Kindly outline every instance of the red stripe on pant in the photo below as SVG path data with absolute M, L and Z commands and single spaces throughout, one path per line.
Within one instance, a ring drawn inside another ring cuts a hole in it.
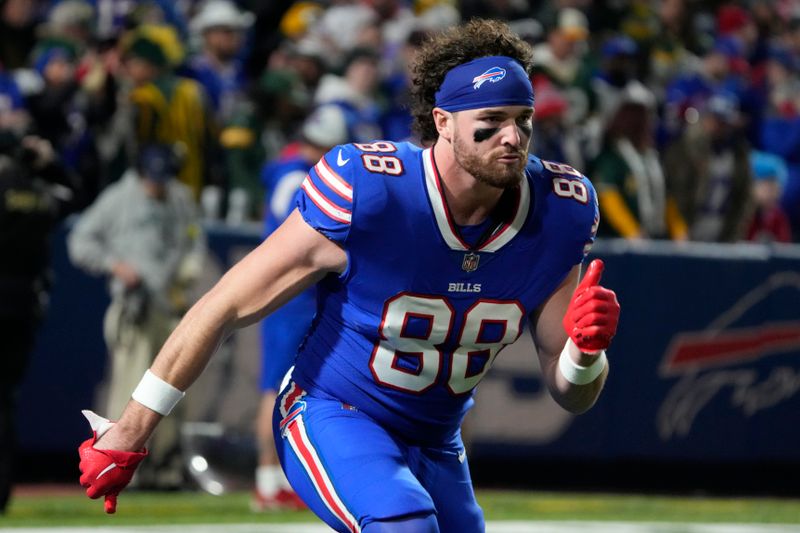
M 315 461 L 314 454 L 310 451 L 303 438 L 304 436 L 299 422 L 295 419 L 295 423 L 290 424 L 289 429 L 290 441 L 297 452 L 303 457 L 304 461 L 308 466 L 308 472 L 314 480 L 320 496 L 326 503 L 328 507 L 346 526 L 351 532 L 356 533 L 360 530 L 350 517 L 346 511 L 342 509 L 334 496 L 330 491 L 326 482 L 326 477 L 323 470 Z

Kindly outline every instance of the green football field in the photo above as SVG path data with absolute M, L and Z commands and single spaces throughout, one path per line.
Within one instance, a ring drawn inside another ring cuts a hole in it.
M 486 530 L 501 529 L 504 522 L 522 524 L 532 520 L 529 528 L 523 525 L 513 531 L 540 531 L 537 523 L 551 524 L 566 521 L 586 521 L 585 531 L 600 531 L 593 525 L 614 522 L 652 524 L 719 524 L 709 529 L 694 529 L 686 525 L 670 531 L 800 531 L 800 499 L 685 497 L 607 494 L 548 493 L 492 490 L 477 493 L 490 525 Z M 298 524 L 279 531 L 301 531 L 300 523 L 319 524 L 310 512 L 290 512 L 255 514 L 248 509 L 249 493 L 233 493 L 217 497 L 198 492 L 153 493 L 132 491 L 121 495 L 116 516 L 104 515 L 101 501 L 90 501 L 78 491 L 25 490 L 16 493 L 5 516 L 0 519 L 0 529 L 29 528 L 39 527 L 44 531 L 70 527 L 70 531 L 81 531 L 80 527 L 100 526 L 103 531 L 120 526 L 176 525 L 185 524 Z M 654 526 L 644 527 L 638 531 L 662 531 Z M 198 528 L 184 527 L 187 533 Z

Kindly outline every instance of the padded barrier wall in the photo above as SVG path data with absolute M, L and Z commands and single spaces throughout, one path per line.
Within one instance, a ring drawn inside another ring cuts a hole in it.
M 504 350 L 478 389 L 477 405 L 469 415 L 465 431 L 473 460 L 507 457 L 670 461 L 681 460 L 800 462 L 800 246 L 639 243 L 600 241 L 591 253 L 607 262 L 603 283 L 617 292 L 622 308 L 619 332 L 608 355 L 612 368 L 603 396 L 593 409 L 577 418 L 556 407 L 543 388 L 528 335 Z M 18 401 L 19 445 L 26 455 L 73 453 L 77 444 L 89 434 L 79 410 L 93 406 L 95 391 L 106 370 L 101 318 L 108 302 L 103 280 L 87 276 L 70 265 L 64 248 L 68 225 L 57 234 L 53 244 L 54 284 L 50 307 Z M 209 366 L 201 394 L 190 394 L 194 419 L 216 421 L 245 432 L 251 430 L 257 402 L 258 328 L 249 328 L 237 333 Z M 208 227 L 210 258 L 200 290 L 210 287 L 223 271 L 261 241 L 258 227 L 240 231 L 214 225 Z

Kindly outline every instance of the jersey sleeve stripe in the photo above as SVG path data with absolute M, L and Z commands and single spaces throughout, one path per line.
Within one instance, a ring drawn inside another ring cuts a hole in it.
M 314 185 L 311 179 L 308 176 L 304 181 L 301 187 L 316 206 L 326 215 L 333 220 L 341 223 L 350 224 L 352 217 L 351 211 L 339 207 L 334 204 L 319 191 Z
M 330 167 L 323 157 L 314 168 L 316 172 L 325 183 L 333 191 L 345 200 L 352 202 L 353 198 L 353 191 L 351 186 L 337 173 Z

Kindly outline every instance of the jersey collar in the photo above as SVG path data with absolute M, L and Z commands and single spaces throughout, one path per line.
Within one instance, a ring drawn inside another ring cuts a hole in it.
M 445 242 L 452 250 L 467 251 L 496 252 L 517 235 L 526 220 L 530 206 L 530 186 L 527 178 L 522 180 L 518 191 L 513 215 L 509 217 L 508 221 L 498 226 L 490 236 L 476 248 L 472 248 L 461 239 L 446 203 L 440 177 L 434 163 L 432 147 L 422 152 L 423 163 L 427 193 L 432 206 L 437 226 Z

